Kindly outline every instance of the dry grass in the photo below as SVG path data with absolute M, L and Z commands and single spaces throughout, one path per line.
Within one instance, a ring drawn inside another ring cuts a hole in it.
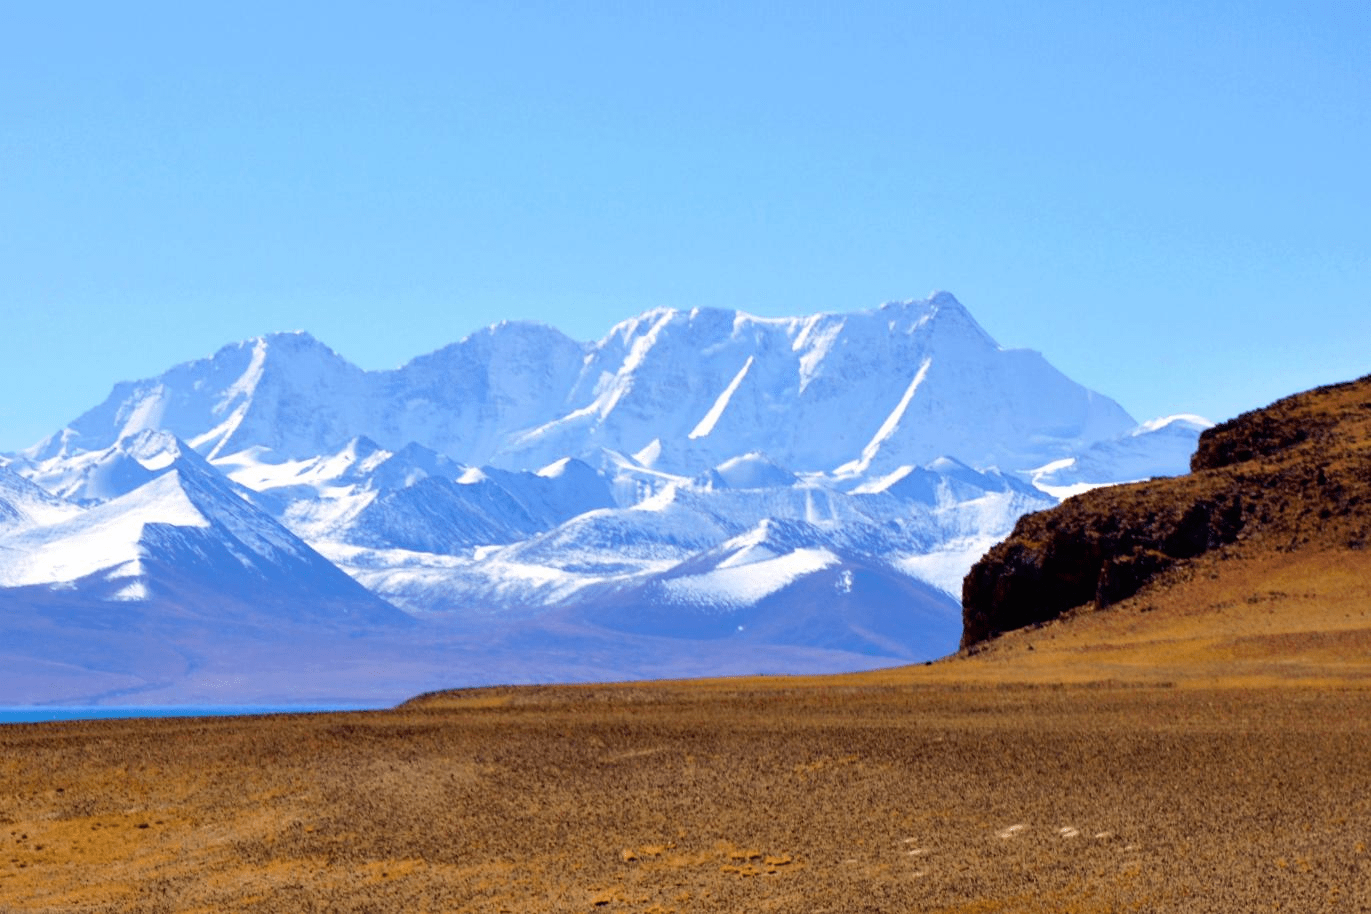
M 924 679 L 954 682 L 1074 682 L 1105 681 L 1221 687 L 1300 686 L 1371 686 L 1371 552 L 1364 550 L 1315 550 L 1251 555 L 1238 548 L 1199 558 L 1116 607 L 1009 633 L 987 644 L 972 657 L 941 664 Z
M 391 712 L 239 719 L 110 721 L 0 727 L 0 910 L 18 912 L 463 912 L 927 911 L 960 912 L 1363 910 L 1371 908 L 1371 629 L 1370 568 L 1357 552 L 1280 556 L 1200 561 L 1179 589 L 1154 589 L 1117 608 L 1009 635 L 973 656 L 926 666 L 828 679 L 764 679 L 469 691 L 432 696 Z

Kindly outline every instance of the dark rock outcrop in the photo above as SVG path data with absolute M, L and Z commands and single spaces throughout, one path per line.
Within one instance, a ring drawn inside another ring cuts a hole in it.
M 1079 606 L 1105 607 L 1131 597 L 1162 573 L 1200 555 L 1243 541 L 1260 540 L 1273 549 L 1295 549 L 1314 545 L 1359 549 L 1371 538 L 1371 378 L 1321 388 L 1283 400 L 1210 429 L 1202 435 L 1188 476 L 1093 490 L 1070 499 L 1056 508 L 1023 517 L 1007 540 L 992 549 L 972 569 L 963 584 L 963 649 L 999 633 L 1052 619 Z

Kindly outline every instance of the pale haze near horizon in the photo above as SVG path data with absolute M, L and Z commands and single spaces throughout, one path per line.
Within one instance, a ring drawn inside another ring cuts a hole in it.
M 5 331 L 0 337 L 0 451 L 26 447 L 102 401 L 115 382 L 151 376 L 233 341 L 277 330 L 306 329 L 363 368 L 390 368 L 502 319 L 539 319 L 583 341 L 602 337 L 614 323 L 656 306 L 738 308 L 764 317 L 862 309 L 943 289 L 953 292 L 1003 346 L 1036 348 L 1073 379 L 1116 399 L 1138 419 L 1189 411 L 1220 420 L 1294 391 L 1371 372 L 1371 116 L 1371 13 L 1361 3 L 1156 5 L 1110 11 L 1088 4 L 527 4 L 516 10 L 475 5 L 241 4 L 210 10 L 187 4 L 8 6 L 0 45 L 0 289 Z

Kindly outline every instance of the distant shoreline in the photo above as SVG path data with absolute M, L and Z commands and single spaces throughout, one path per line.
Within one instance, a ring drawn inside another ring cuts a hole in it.
M 97 706 L 91 707 L 69 706 L 34 706 L 0 707 L 0 725 L 6 724 L 110 719 L 262 715 L 378 710 L 381 706 L 351 705 L 222 705 L 218 706 Z

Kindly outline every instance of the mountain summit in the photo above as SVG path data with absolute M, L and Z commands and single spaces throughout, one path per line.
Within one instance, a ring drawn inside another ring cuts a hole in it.
M 739 311 L 658 309 L 621 323 L 597 343 L 575 343 L 552 328 L 530 323 L 501 323 L 391 371 L 362 371 L 306 333 L 276 334 L 224 347 L 211 357 L 175 367 L 157 378 L 117 385 L 107 400 L 25 454 L 35 463 L 78 451 L 98 450 L 152 427 L 171 432 L 212 460 L 256 448 L 260 459 L 279 461 L 312 457 L 364 436 L 393 451 L 415 442 L 463 463 L 532 470 L 567 456 L 595 462 L 602 449 L 632 456 L 646 467 L 679 474 L 698 474 L 732 457 L 759 450 L 791 470 L 863 475 L 952 455 L 972 465 L 1022 470 L 1070 456 L 1088 444 L 1123 434 L 1137 425 L 1119 405 L 1069 380 L 1033 351 L 1001 349 L 951 294 L 939 293 L 926 300 L 890 303 L 871 311 L 792 318 L 760 318 Z

